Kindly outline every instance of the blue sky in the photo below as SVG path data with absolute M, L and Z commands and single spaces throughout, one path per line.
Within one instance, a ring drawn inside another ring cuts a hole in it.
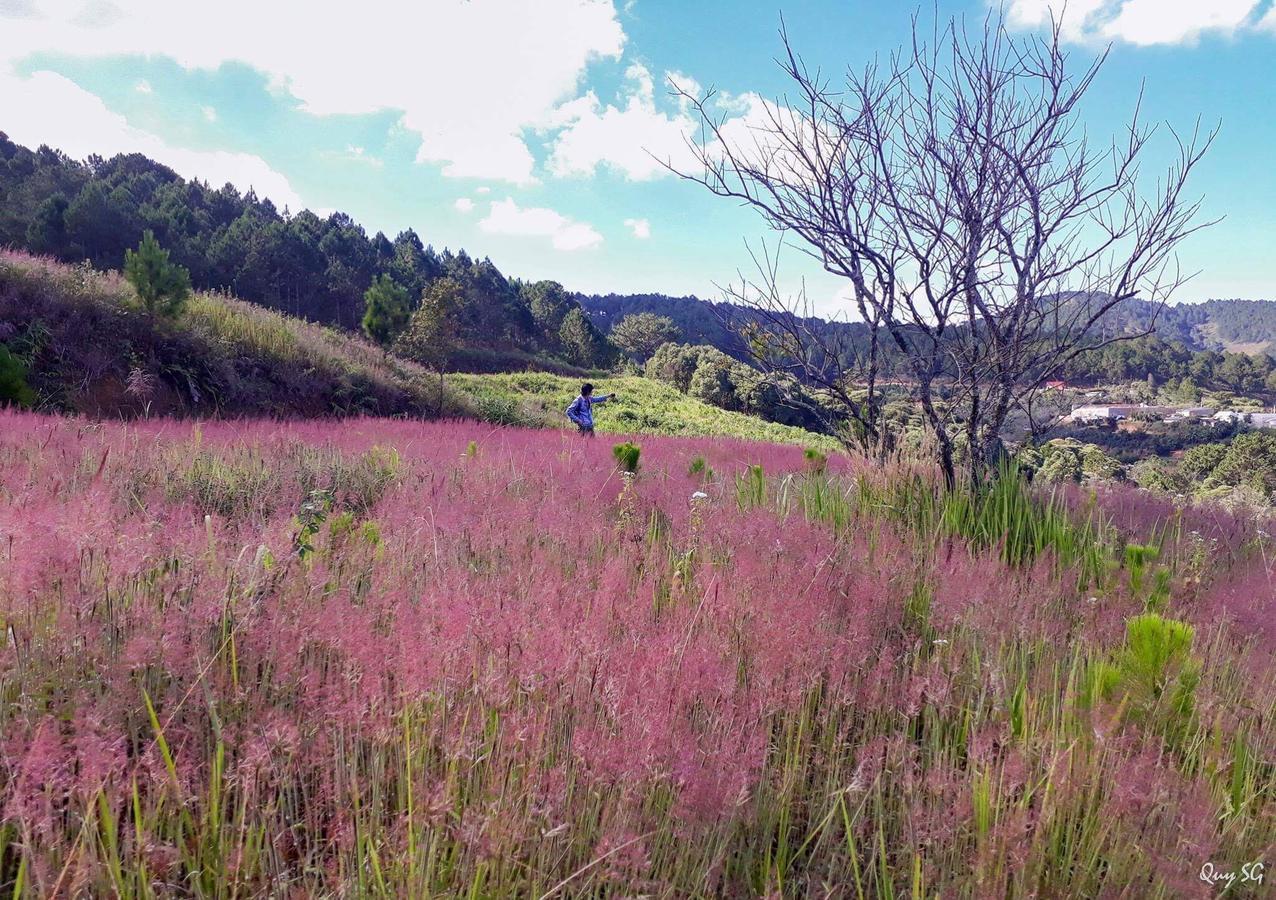
M 669 81 L 722 91 L 727 115 L 744 116 L 786 88 L 776 64 L 780 7 L 774 0 L 618 0 L 446 0 L 345 3 L 287 0 L 0 0 L 0 128 L 20 143 L 57 145 L 75 156 L 138 150 L 167 163 L 183 175 L 254 188 L 283 206 L 346 211 L 372 231 L 414 228 L 427 242 L 489 256 L 509 275 L 555 279 L 581 291 L 696 293 L 707 297 L 749 263 L 745 244 L 775 240 L 755 215 L 664 172 L 645 151 L 677 161 L 692 120 L 669 93 Z M 1276 297 L 1276 11 L 1271 0 L 1071 0 L 1064 29 L 1079 63 L 1110 43 L 1112 54 L 1083 111 L 1090 135 L 1104 139 L 1120 127 L 1144 81 L 1146 118 L 1190 130 L 1197 117 L 1222 131 L 1193 184 L 1209 215 L 1225 221 L 1188 241 L 1181 254 L 1185 267 L 1202 273 L 1175 298 Z M 888 52 L 908 36 L 910 9 L 905 3 L 806 1 L 782 9 L 794 43 L 809 60 L 832 72 Z M 811 297 L 832 313 L 839 284 L 790 251 L 783 259 L 782 278 L 792 288 L 805 280 Z M 1009 0 L 1008 17 L 1021 30 L 1041 26 L 1049 0 Z M 985 0 L 940 2 L 940 15 L 984 16 Z

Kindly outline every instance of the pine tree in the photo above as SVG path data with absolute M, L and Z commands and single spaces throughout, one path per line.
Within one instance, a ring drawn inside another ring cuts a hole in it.
M 574 307 L 563 318 L 559 333 L 559 337 L 565 352 L 571 362 L 581 366 L 601 367 L 610 364 L 613 352 L 606 340 L 590 322 L 580 307 Z
M 395 344 L 395 351 L 441 372 L 456 343 L 457 333 L 457 311 L 464 299 L 464 287 L 453 278 L 440 278 L 430 283 L 423 293 L 420 306 L 413 314 L 410 322 Z
M 126 279 L 131 283 L 148 312 L 152 315 L 175 317 L 181 312 L 190 294 L 190 278 L 188 270 L 170 261 L 169 252 L 161 247 L 151 231 L 146 230 L 137 250 L 126 250 L 124 271 Z
M 401 334 L 409 322 L 409 293 L 389 276 L 382 273 L 364 293 L 365 309 L 361 328 L 369 338 L 383 346 L 388 346 Z

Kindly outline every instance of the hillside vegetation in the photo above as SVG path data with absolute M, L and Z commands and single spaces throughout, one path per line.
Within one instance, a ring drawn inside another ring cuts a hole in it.
M 146 231 L 151 231 L 176 263 L 186 268 L 196 289 L 223 292 L 297 317 L 354 331 L 361 327 L 367 307 L 367 292 L 374 283 L 386 278 L 402 296 L 406 314 L 419 310 L 424 292 L 445 281 L 449 288 L 449 368 L 481 372 L 523 369 L 529 359 L 554 371 L 611 364 L 616 354 L 559 284 L 549 281 L 531 283 L 505 276 L 491 260 L 448 249 L 437 251 L 407 228 L 392 239 L 379 232 L 371 236 L 349 216 L 337 211 L 323 218 L 307 210 L 279 210 L 268 200 L 233 188 L 180 178 L 173 170 L 138 153 L 77 161 L 48 146 L 33 150 L 13 143 L 0 131 L 0 247 L 22 248 L 67 262 L 86 262 L 102 270 L 118 270 Z
M 1182 511 L 1130 492 L 1031 498 L 1015 480 L 982 497 L 940 491 L 933 470 L 812 461 L 799 448 L 717 439 L 644 438 L 623 456 L 636 475 L 618 473 L 610 442 L 464 422 L 110 423 L 92 429 L 64 419 L 0 411 L 0 735 L 0 890 L 5 896 L 694 897 L 1197 897 L 1203 859 L 1229 870 L 1270 855 L 1276 784 L 1276 681 L 1270 537 L 1240 518 Z
M 628 376 L 624 377 L 594 379 L 598 393 L 618 393 L 618 399 L 595 407 L 596 429 L 601 433 L 642 433 L 689 436 L 721 436 L 800 445 L 831 451 L 841 448 L 836 439 L 794 427 L 768 422 L 747 414 L 725 410 L 689 396 L 668 385 L 649 378 Z M 563 412 L 580 390 L 581 379 L 542 373 L 483 375 L 449 374 L 448 385 L 486 420 L 521 425 L 569 427 Z
M 36 408 L 101 416 L 174 414 L 308 416 L 366 414 L 429 417 L 467 412 L 424 368 L 395 358 L 353 335 L 289 317 L 220 294 L 196 293 L 176 322 L 150 315 L 139 306 L 132 288 L 120 276 L 16 253 L 0 252 L 0 345 L 23 366 Z
M 728 436 L 836 449 L 833 439 L 717 408 L 650 379 L 635 377 L 609 379 L 600 371 L 578 370 L 569 377 L 539 373 L 438 375 L 341 330 L 310 323 L 217 293 L 197 292 L 175 321 L 149 315 L 140 306 L 131 287 L 117 275 L 11 252 L 0 254 L 0 350 L 20 367 L 19 383 L 7 389 L 8 398 L 39 409 L 99 416 L 345 416 L 474 417 L 501 424 L 561 428 L 570 424 L 562 414 L 586 377 L 621 393 L 621 401 L 598 407 L 598 427 L 603 432 Z M 508 355 L 525 367 L 537 364 L 535 357 Z

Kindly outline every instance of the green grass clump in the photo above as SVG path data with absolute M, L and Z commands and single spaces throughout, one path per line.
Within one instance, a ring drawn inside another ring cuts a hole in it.
M 826 469 L 828 458 L 826 453 L 815 447 L 807 447 L 804 451 L 804 457 L 808 470 L 814 474 L 822 474 Z

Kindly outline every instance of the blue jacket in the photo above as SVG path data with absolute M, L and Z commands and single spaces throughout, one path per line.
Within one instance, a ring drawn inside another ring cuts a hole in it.
M 585 397 L 584 395 L 579 395 L 566 410 L 566 415 L 572 422 L 581 427 L 594 427 L 592 408 L 595 405 L 607 402 L 612 395 L 606 395 Z

